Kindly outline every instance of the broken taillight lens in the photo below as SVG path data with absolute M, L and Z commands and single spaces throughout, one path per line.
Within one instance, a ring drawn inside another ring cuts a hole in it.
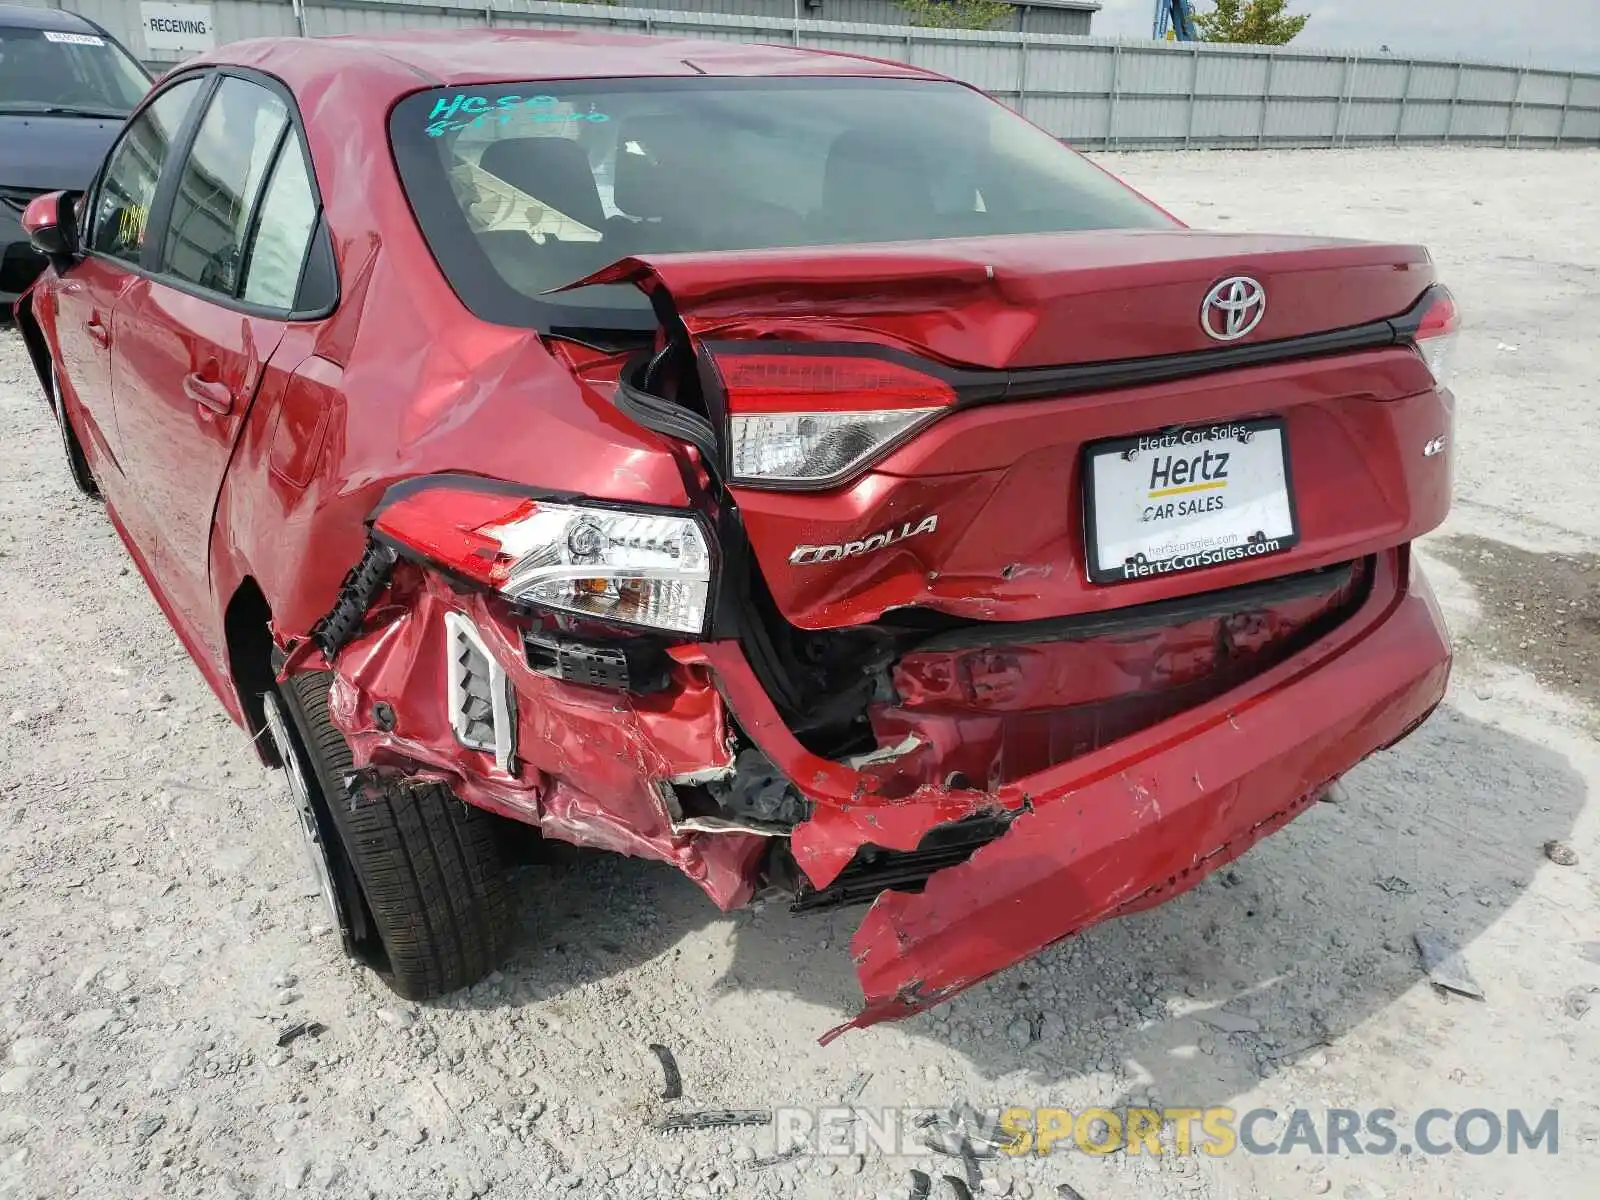
M 514 600 L 589 617 L 681 633 L 701 633 L 709 607 L 711 560 L 708 538 L 693 516 L 544 501 L 501 490 L 452 484 L 410 486 L 381 507 L 373 522 L 374 533 L 403 552 L 420 557 L 458 577 L 496 590 Z
M 839 482 L 956 402 L 955 391 L 946 381 L 902 363 L 865 355 L 742 352 L 715 355 L 729 411 L 730 471 L 732 482 L 770 486 L 819 487 Z
M 1451 293 L 1442 286 L 1435 286 L 1429 293 L 1430 301 L 1413 336 L 1416 344 L 1437 384 L 1444 384 L 1460 325 L 1458 309 Z

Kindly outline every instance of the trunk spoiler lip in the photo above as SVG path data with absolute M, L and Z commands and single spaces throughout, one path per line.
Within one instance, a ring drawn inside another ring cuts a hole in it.
M 1023 283 L 1038 270 L 1040 255 L 1051 247 L 1069 245 L 1082 256 L 1050 266 L 1046 273 L 1095 273 L 1116 269 L 1120 278 L 1149 269 L 1163 270 L 1175 261 L 1202 261 L 1184 254 L 1163 253 L 1112 260 L 1095 252 L 1113 246 L 1171 246 L 1200 250 L 1243 263 L 1261 255 L 1314 250 L 1334 256 L 1328 266 L 1431 266 L 1432 258 L 1424 245 L 1355 239 L 1162 227 L 1065 230 L 1033 233 L 974 235 L 920 240 L 673 251 L 626 255 L 584 276 L 541 292 L 545 297 L 596 285 L 632 283 L 644 291 L 689 287 L 698 302 L 720 301 L 764 287 L 864 288 L 876 294 L 884 284 L 922 283 L 941 287 Z M 727 275 L 718 270 L 704 277 L 701 270 L 715 262 L 733 262 L 738 269 Z
M 996 399 L 1012 401 L 1038 399 L 1174 381 L 1210 373 L 1361 350 L 1381 348 L 1401 343 L 1420 323 L 1422 314 L 1431 302 L 1432 284 L 1405 313 L 1354 326 L 1271 341 L 1165 355 L 1009 371 L 1005 393 Z
M 994 368 L 955 366 L 893 346 L 862 342 L 816 342 L 702 339 L 701 343 L 712 357 L 754 350 L 764 355 L 866 357 L 898 362 L 950 383 L 958 398 L 950 411 L 981 404 L 1050 398 L 1174 381 L 1215 372 L 1402 344 L 1410 340 L 1440 285 L 1430 285 L 1404 313 L 1354 326 L 1271 341 L 1163 355 L 1032 368 Z

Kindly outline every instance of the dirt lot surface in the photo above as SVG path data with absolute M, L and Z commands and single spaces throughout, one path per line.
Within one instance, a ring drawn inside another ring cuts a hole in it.
M 528 933 L 501 975 L 440 1004 L 404 1005 L 343 962 L 322 921 L 280 779 L 260 769 L 189 663 L 95 504 L 74 497 L 18 338 L 0 330 L 0 1197 L 275 1197 L 291 1192 L 384 1197 L 906 1197 L 927 1171 L 934 1196 L 957 1196 L 961 1163 L 934 1155 L 802 1158 L 761 1166 L 775 1146 L 767 1128 L 660 1135 L 648 1125 L 663 1109 L 831 1105 L 858 1088 L 858 1105 L 1083 1107 L 1127 1102 L 1254 1109 L 1395 1108 L 1402 1135 L 1424 1109 L 1560 1110 L 1559 1153 L 1171 1156 L 1058 1154 L 978 1163 L 982 1194 L 1121 1200 L 1149 1197 L 1527 1197 L 1600 1195 L 1600 1011 L 1600 750 L 1596 749 L 1597 601 L 1600 326 L 1600 154 L 1434 150 L 1108 156 L 1107 164 L 1196 224 L 1418 240 L 1432 247 L 1467 316 L 1457 364 L 1459 505 L 1425 552 L 1460 642 L 1452 699 L 1416 736 L 1353 772 L 1339 802 L 1320 805 L 1217 878 L 1161 909 L 1100 928 L 920 1018 L 817 1046 L 815 1037 L 850 1014 L 856 993 L 845 949 L 859 912 L 796 918 L 777 906 L 723 917 L 670 868 L 589 855 L 520 875 Z M 1411 936 L 1423 927 L 1459 946 L 1486 999 L 1445 996 L 1425 982 Z M 651 1041 L 675 1051 L 686 1098 L 664 1107 Z M 1543 850 L 1555 838 L 1571 844 L 1577 864 L 1556 865 Z M 326 1027 L 279 1048 L 279 1035 L 300 1021 Z

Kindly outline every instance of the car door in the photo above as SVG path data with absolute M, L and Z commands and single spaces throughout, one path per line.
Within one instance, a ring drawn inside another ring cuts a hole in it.
M 121 512 L 120 448 L 117 443 L 111 387 L 112 316 L 118 299 L 135 279 L 144 252 L 148 222 L 163 169 L 203 88 L 201 77 L 190 76 L 166 87 L 133 116 L 111 151 L 83 209 L 83 258 L 65 274 L 57 290 L 57 345 L 64 388 L 78 401 L 78 424 L 83 445 L 115 508 Z
M 164 181 L 151 234 L 160 248 L 146 248 L 146 274 L 129 285 L 114 311 L 113 387 L 123 463 L 137 497 L 134 537 L 146 547 L 169 614 L 191 640 L 216 650 L 219 633 L 209 595 L 209 558 L 212 518 L 224 473 L 269 359 L 285 332 L 319 207 L 289 95 L 266 79 L 221 73 L 179 168 Z

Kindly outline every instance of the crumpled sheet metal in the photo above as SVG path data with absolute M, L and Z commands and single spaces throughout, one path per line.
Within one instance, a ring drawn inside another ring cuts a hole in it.
M 330 695 L 330 716 L 350 741 L 357 766 L 392 766 L 448 783 L 465 801 L 538 826 L 545 835 L 581 845 L 668 862 L 693 879 L 723 909 L 739 907 L 754 893 L 756 867 L 768 839 L 744 833 L 675 832 L 659 783 L 669 777 L 730 764 L 722 699 L 702 680 L 687 677 L 677 689 L 654 696 L 628 696 L 569 685 L 528 669 L 518 642 L 484 595 L 456 593 L 436 577 L 402 564 L 392 600 L 373 612 L 366 631 L 339 654 Z M 489 651 L 508 675 L 517 700 L 519 774 L 514 777 L 497 768 L 491 755 L 464 747 L 455 739 L 446 710 L 446 611 L 460 612 L 472 620 Z M 373 711 L 380 701 L 394 709 L 393 729 L 380 728 Z
M 919 895 L 885 892 L 874 902 L 851 944 L 866 1004 L 855 1019 L 825 1036 L 925 1009 L 1101 920 L 1152 905 L 1184 890 L 1302 811 L 1342 772 L 1415 727 L 1442 698 L 1451 664 L 1441 616 L 1425 582 L 1400 554 L 1382 559 L 1362 608 L 1332 633 L 1228 693 L 1067 763 L 991 789 L 921 786 L 906 795 L 885 794 L 880 778 L 809 753 L 782 722 L 736 642 L 713 642 L 677 648 L 674 690 L 652 697 L 627 697 L 562 684 L 526 669 L 516 637 L 485 596 L 458 594 L 432 576 L 402 565 L 390 602 L 373 612 L 365 632 L 339 656 L 331 708 L 362 763 L 420 765 L 473 803 L 535 822 L 554 837 L 673 863 L 697 881 L 720 906 L 734 907 L 751 897 L 765 841 L 751 834 L 674 833 L 661 782 L 673 776 L 727 765 L 728 711 L 815 806 L 790 839 L 795 860 L 816 888 L 832 882 L 863 845 L 912 851 L 934 827 L 980 812 L 1015 813 L 1009 829 L 962 864 L 935 873 Z M 521 776 L 514 779 L 454 741 L 444 707 L 444 611 L 467 614 L 510 677 L 518 697 Z M 396 708 L 394 729 L 378 729 L 371 707 L 384 699 Z M 1316 729 L 1308 734 L 1304 714 L 1317 713 Z
M 1335 631 L 1224 695 L 1047 771 L 987 790 L 922 787 L 903 797 L 885 796 L 871 777 L 810 754 L 786 730 L 735 643 L 712 643 L 684 649 L 677 656 L 710 669 L 738 721 L 815 804 L 814 816 L 795 830 L 791 843 L 796 862 L 818 888 L 832 881 L 863 844 L 910 851 L 937 824 L 993 809 L 1018 813 L 1006 832 L 966 861 L 933 874 L 921 894 L 880 894 L 851 942 L 866 1006 L 845 1028 L 861 1027 L 921 1010 L 1107 917 L 1154 904 L 1198 881 L 1307 807 L 1330 782 L 1363 758 L 1399 739 L 1432 711 L 1444 694 L 1451 662 L 1443 622 L 1426 583 L 1401 554 L 1382 558 L 1363 606 Z
M 1075 233 L 984 236 L 912 242 L 643 255 L 624 258 L 565 286 L 562 291 L 599 283 L 632 283 L 650 295 L 665 289 L 691 335 L 735 339 L 780 335 L 817 340 L 819 325 L 830 339 L 889 342 L 951 362 L 994 369 L 1058 366 L 1065 362 L 1108 361 L 1149 355 L 1152 338 L 1174 351 L 1206 349 L 1209 340 L 1194 318 L 1194 283 L 1247 256 L 1268 274 L 1275 305 L 1263 336 L 1280 339 L 1351 326 L 1406 309 L 1435 278 L 1427 252 L 1420 246 L 1382 245 L 1283 235 L 1242 235 L 1181 229 L 1100 230 L 1090 237 Z M 1128 320 L 1127 293 L 1139 289 L 1139 320 Z M 1330 279 L 1361 278 L 1361 286 L 1330 286 Z
M 672 656 L 681 664 L 701 667 L 715 677 L 717 687 L 737 714 L 740 726 L 816 807 L 812 818 L 796 827 L 791 836 L 791 851 L 813 886 L 823 888 L 836 879 L 861 845 L 869 844 L 892 850 L 913 851 L 931 828 L 981 812 L 1021 805 L 1022 793 L 1007 797 L 968 788 L 922 787 L 902 797 L 878 796 L 879 778 L 808 751 L 787 727 L 735 641 L 699 643 L 674 649 Z
M 918 748 L 875 770 L 886 792 L 904 792 L 919 784 L 941 784 L 955 773 L 990 787 L 1033 776 L 1200 705 L 1260 673 L 1315 635 L 1315 625 L 1335 611 L 1344 611 L 1365 584 L 1366 571 L 1356 569 L 1342 586 L 1331 580 L 1324 592 L 1273 602 L 1270 610 L 1199 616 L 1184 622 L 1073 640 L 1044 641 L 1035 645 L 916 649 L 899 660 L 892 669 L 896 702 L 874 704 L 868 712 L 880 745 L 893 745 L 915 737 Z
M 1339 774 L 1414 728 L 1443 699 L 1451 658 L 1438 608 L 1422 577 L 1413 572 L 1411 593 L 1387 602 L 1380 596 L 1324 643 L 1270 671 L 1224 707 L 1213 704 L 1069 765 L 1081 772 L 1075 784 L 1037 797 L 1033 808 L 965 863 L 934 874 L 920 895 L 886 892 L 879 897 L 852 939 L 852 955 L 867 1004 L 856 1018 L 823 1038 L 927 1008 L 1105 918 L 1150 906 L 1188 888 L 1306 809 Z M 1306 733 L 1305 713 L 1319 715 L 1314 733 Z M 1324 659 L 1317 671 L 1305 672 L 1309 655 Z

